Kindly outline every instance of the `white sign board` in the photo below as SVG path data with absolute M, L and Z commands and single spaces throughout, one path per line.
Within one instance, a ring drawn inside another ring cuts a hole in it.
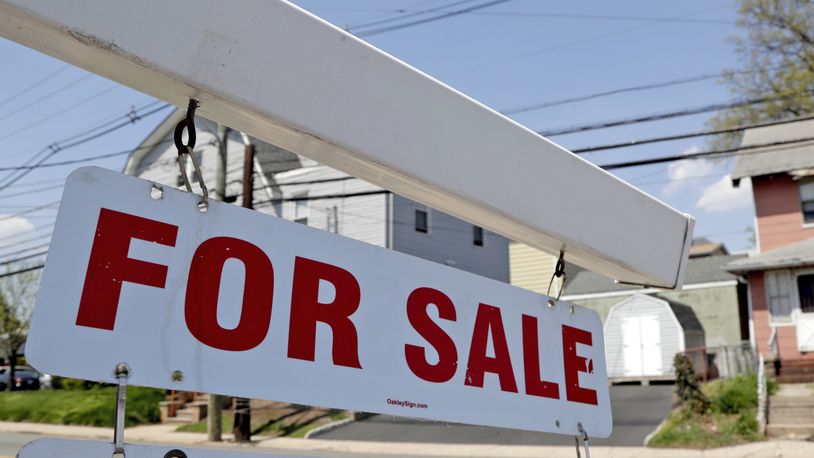
M 548 308 L 546 296 L 441 265 L 224 203 L 212 202 L 205 213 L 198 209 L 199 196 L 167 188 L 159 197 L 151 182 L 92 167 L 74 171 L 66 184 L 26 347 L 26 357 L 38 370 L 58 375 L 113 382 L 115 365 L 125 361 L 131 368 L 130 384 L 214 393 L 457 422 L 577 435 L 579 421 L 591 437 L 608 437 L 612 428 L 601 320 L 594 311 L 561 302 Z
M 19 452 L 16 458 L 109 458 L 113 456 L 114 445 L 110 442 L 60 439 L 43 438 L 27 443 Z M 295 458 L 295 456 L 244 452 L 222 449 L 196 449 L 184 447 L 124 444 L 125 458 Z
M 692 235 L 693 219 L 648 195 L 519 124 L 285 0 L 244 0 L 241 8 L 223 0 L 150 0 L 128 1 L 92 0 L 0 0 L 0 35 L 181 107 L 191 98 L 201 101 L 199 113 L 203 116 L 511 238 L 556 255 L 565 246 L 567 261 L 617 280 L 673 289 L 682 285 Z

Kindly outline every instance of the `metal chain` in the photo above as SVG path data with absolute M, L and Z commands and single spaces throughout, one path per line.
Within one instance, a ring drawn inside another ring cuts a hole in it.
M 126 400 L 127 380 L 130 374 L 130 367 L 125 363 L 119 363 L 116 367 L 114 373 L 117 381 L 116 392 L 115 420 L 114 431 L 114 456 L 119 455 L 124 456 L 124 440 L 125 416 Z
M 583 427 L 581 423 L 577 423 L 578 429 L 583 435 L 583 443 L 584 445 L 586 458 L 590 458 L 589 441 L 589 437 L 586 430 Z M 577 442 L 577 457 L 579 458 L 579 452 L 578 439 Z
M 559 301 L 563 291 L 565 282 L 567 278 L 565 270 L 564 255 L 564 250 L 560 250 L 559 256 L 555 268 L 555 270 L 550 280 L 547 291 L 546 295 L 549 296 L 548 305 L 549 307 L 553 307 Z M 552 299 L 550 296 L 552 284 L 553 284 L 554 278 L 561 278 L 562 278 L 559 289 L 556 299 Z
M 191 193 L 193 192 L 191 184 L 187 172 L 185 164 L 184 154 L 191 160 L 202 194 L 202 200 L 199 204 L 204 211 L 208 206 L 209 193 L 199 164 L 193 151 L 196 141 L 196 130 L 194 121 L 195 111 L 199 106 L 199 102 L 193 99 L 190 99 L 185 118 L 177 123 L 174 133 L 174 142 L 178 152 L 178 162 L 181 174 L 183 180 L 187 191 Z M 185 128 L 188 134 L 188 139 L 186 145 L 183 142 L 182 135 Z

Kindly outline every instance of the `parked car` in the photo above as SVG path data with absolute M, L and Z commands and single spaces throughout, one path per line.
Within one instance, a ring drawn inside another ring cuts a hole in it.
M 19 366 L 15 368 L 14 377 L 14 381 L 9 381 L 10 372 L 8 366 L 0 367 L 0 391 L 6 390 L 9 383 L 12 383 L 13 390 L 38 390 L 40 387 L 39 374 L 31 368 L 23 366 Z

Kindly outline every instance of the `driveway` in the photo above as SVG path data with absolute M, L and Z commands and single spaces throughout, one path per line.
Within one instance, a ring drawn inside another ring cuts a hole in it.
M 378 441 L 476 444 L 538 445 L 574 445 L 573 437 L 524 431 L 417 420 L 383 415 L 377 415 L 368 419 L 350 424 L 319 436 L 318 439 Z M 608 439 L 591 439 L 591 445 L 634 446 L 641 446 L 646 436 L 654 430 L 671 410 L 674 390 L 674 385 L 652 385 L 648 386 L 628 385 L 619 385 L 610 387 L 614 425 L 613 433 Z

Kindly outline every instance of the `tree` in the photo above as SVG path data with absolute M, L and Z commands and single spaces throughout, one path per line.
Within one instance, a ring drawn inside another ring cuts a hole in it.
M 37 272 L 32 271 L 5 277 L 0 284 L 0 351 L 8 356 L 9 362 L 9 382 L 5 390 L 11 391 L 13 384 L 15 367 L 17 363 L 17 356 L 27 337 L 36 289 L 38 285 L 39 276 Z
M 729 70 L 723 80 L 737 100 L 765 98 L 778 99 L 774 101 L 733 108 L 722 112 L 712 118 L 709 124 L 714 128 L 728 128 L 751 123 L 797 117 L 814 113 L 814 0 L 739 0 L 737 25 L 743 33 L 732 38 L 742 68 Z M 719 136 L 713 141 L 715 147 L 730 147 L 738 145 L 739 134 Z

